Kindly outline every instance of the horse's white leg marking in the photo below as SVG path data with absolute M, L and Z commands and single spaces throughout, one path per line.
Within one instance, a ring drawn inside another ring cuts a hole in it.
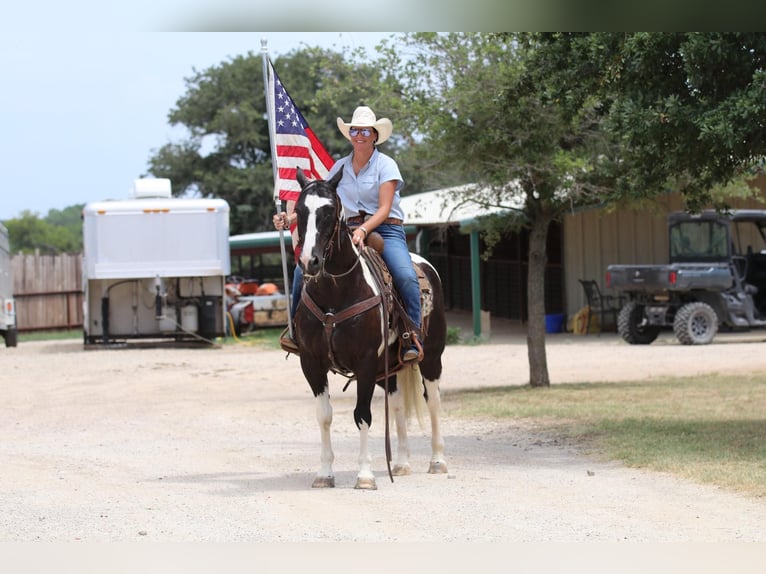
M 441 432 L 439 419 L 439 415 L 441 411 L 441 400 L 439 390 L 439 380 L 434 380 L 424 379 L 428 399 L 427 403 L 431 422 L 431 440 L 432 454 L 428 473 L 447 473 L 446 460 L 444 454 L 444 441 Z
M 396 476 L 411 475 L 411 469 L 409 461 L 410 453 L 410 447 L 408 438 L 406 414 L 404 408 L 403 391 L 398 387 L 396 392 L 391 394 L 389 398 L 389 403 L 396 428 L 397 438 L 397 445 L 392 474 Z
M 360 469 L 357 478 L 355 488 L 360 489 L 375 490 L 377 487 L 371 465 L 371 456 L 369 450 L 369 428 L 367 424 L 363 422 L 360 426 L 360 442 L 359 465 Z
M 333 471 L 334 454 L 332 449 L 331 438 L 331 427 L 333 415 L 333 410 L 330 402 L 329 391 L 326 390 L 316 397 L 316 416 L 320 431 L 321 440 L 320 461 L 320 469 L 316 476 L 312 486 L 316 488 L 335 487 L 335 481 Z
M 306 267 L 312 256 L 312 252 L 316 243 L 316 239 L 318 232 L 316 221 L 317 210 L 325 206 L 332 205 L 332 200 L 312 195 L 308 195 L 305 200 L 305 205 L 309 212 L 307 220 L 306 230 L 300 259 Z

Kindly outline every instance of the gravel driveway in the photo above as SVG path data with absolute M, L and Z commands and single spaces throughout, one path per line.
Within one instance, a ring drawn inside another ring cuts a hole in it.
M 313 401 L 296 358 L 246 345 L 228 345 L 220 349 L 143 349 L 83 350 L 81 341 L 31 342 L 0 351 L 3 399 L 0 405 L 0 540 L 5 541 L 525 541 L 766 541 L 766 502 L 667 476 L 593 461 L 572 449 L 510 423 L 443 418 L 449 475 L 427 475 L 429 441 L 413 424 L 413 475 L 389 481 L 383 452 L 382 396 L 376 394 L 371 444 L 378 491 L 353 490 L 359 441 L 351 418 L 353 395 L 341 392 L 344 380 L 337 378 L 330 383 L 335 411 L 333 431 L 337 488 L 328 490 L 310 489 L 320 456 Z M 721 336 L 709 347 L 683 347 L 669 340 L 634 348 L 607 334 L 601 337 L 549 336 L 548 359 L 553 384 L 587 380 L 622 380 L 719 371 L 729 364 L 740 364 L 742 372 L 766 373 L 762 335 Z M 490 344 L 448 346 L 442 387 L 447 401 L 452 390 L 474 387 L 527 383 L 528 370 L 524 337 L 494 335 Z

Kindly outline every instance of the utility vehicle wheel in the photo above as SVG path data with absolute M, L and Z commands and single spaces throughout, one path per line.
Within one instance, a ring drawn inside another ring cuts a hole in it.
M 632 344 L 651 344 L 658 336 L 660 332 L 660 327 L 656 325 L 649 325 L 644 314 L 644 306 L 634 301 L 630 301 L 623 306 L 618 315 L 617 326 L 618 332 L 627 343 Z
M 711 306 L 702 302 L 693 302 L 685 305 L 678 310 L 675 317 L 673 328 L 675 334 L 680 343 L 687 345 L 698 344 L 696 345 L 708 344 L 711 342 L 718 330 L 718 321 L 717 314 Z
M 5 341 L 5 347 L 16 347 L 18 340 L 18 334 L 17 329 L 13 328 L 6 331 L 4 335 Z

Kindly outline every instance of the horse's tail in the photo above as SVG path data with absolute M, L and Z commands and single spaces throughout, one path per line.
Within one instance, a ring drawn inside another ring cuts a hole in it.
M 422 376 L 417 362 L 403 367 L 397 374 L 397 387 L 402 394 L 403 400 L 405 418 L 408 420 L 412 417 L 413 411 L 416 416 L 421 430 L 425 429 L 424 422 L 424 415 L 426 408 L 425 400 L 423 393 Z

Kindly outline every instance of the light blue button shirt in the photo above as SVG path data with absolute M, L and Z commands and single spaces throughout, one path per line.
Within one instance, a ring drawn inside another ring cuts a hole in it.
M 391 157 L 384 154 L 375 149 L 368 163 L 362 168 L 357 176 L 354 172 L 352 164 L 352 153 L 338 160 L 331 169 L 326 179 L 331 179 L 339 170 L 343 168 L 343 177 L 338 186 L 337 191 L 343 205 L 346 218 L 357 216 L 362 212 L 373 215 L 379 207 L 379 191 L 381 183 L 396 180 L 396 188 L 391 209 L 387 217 L 392 217 L 404 220 L 404 213 L 400 205 L 400 191 L 404 184 L 398 165 Z

